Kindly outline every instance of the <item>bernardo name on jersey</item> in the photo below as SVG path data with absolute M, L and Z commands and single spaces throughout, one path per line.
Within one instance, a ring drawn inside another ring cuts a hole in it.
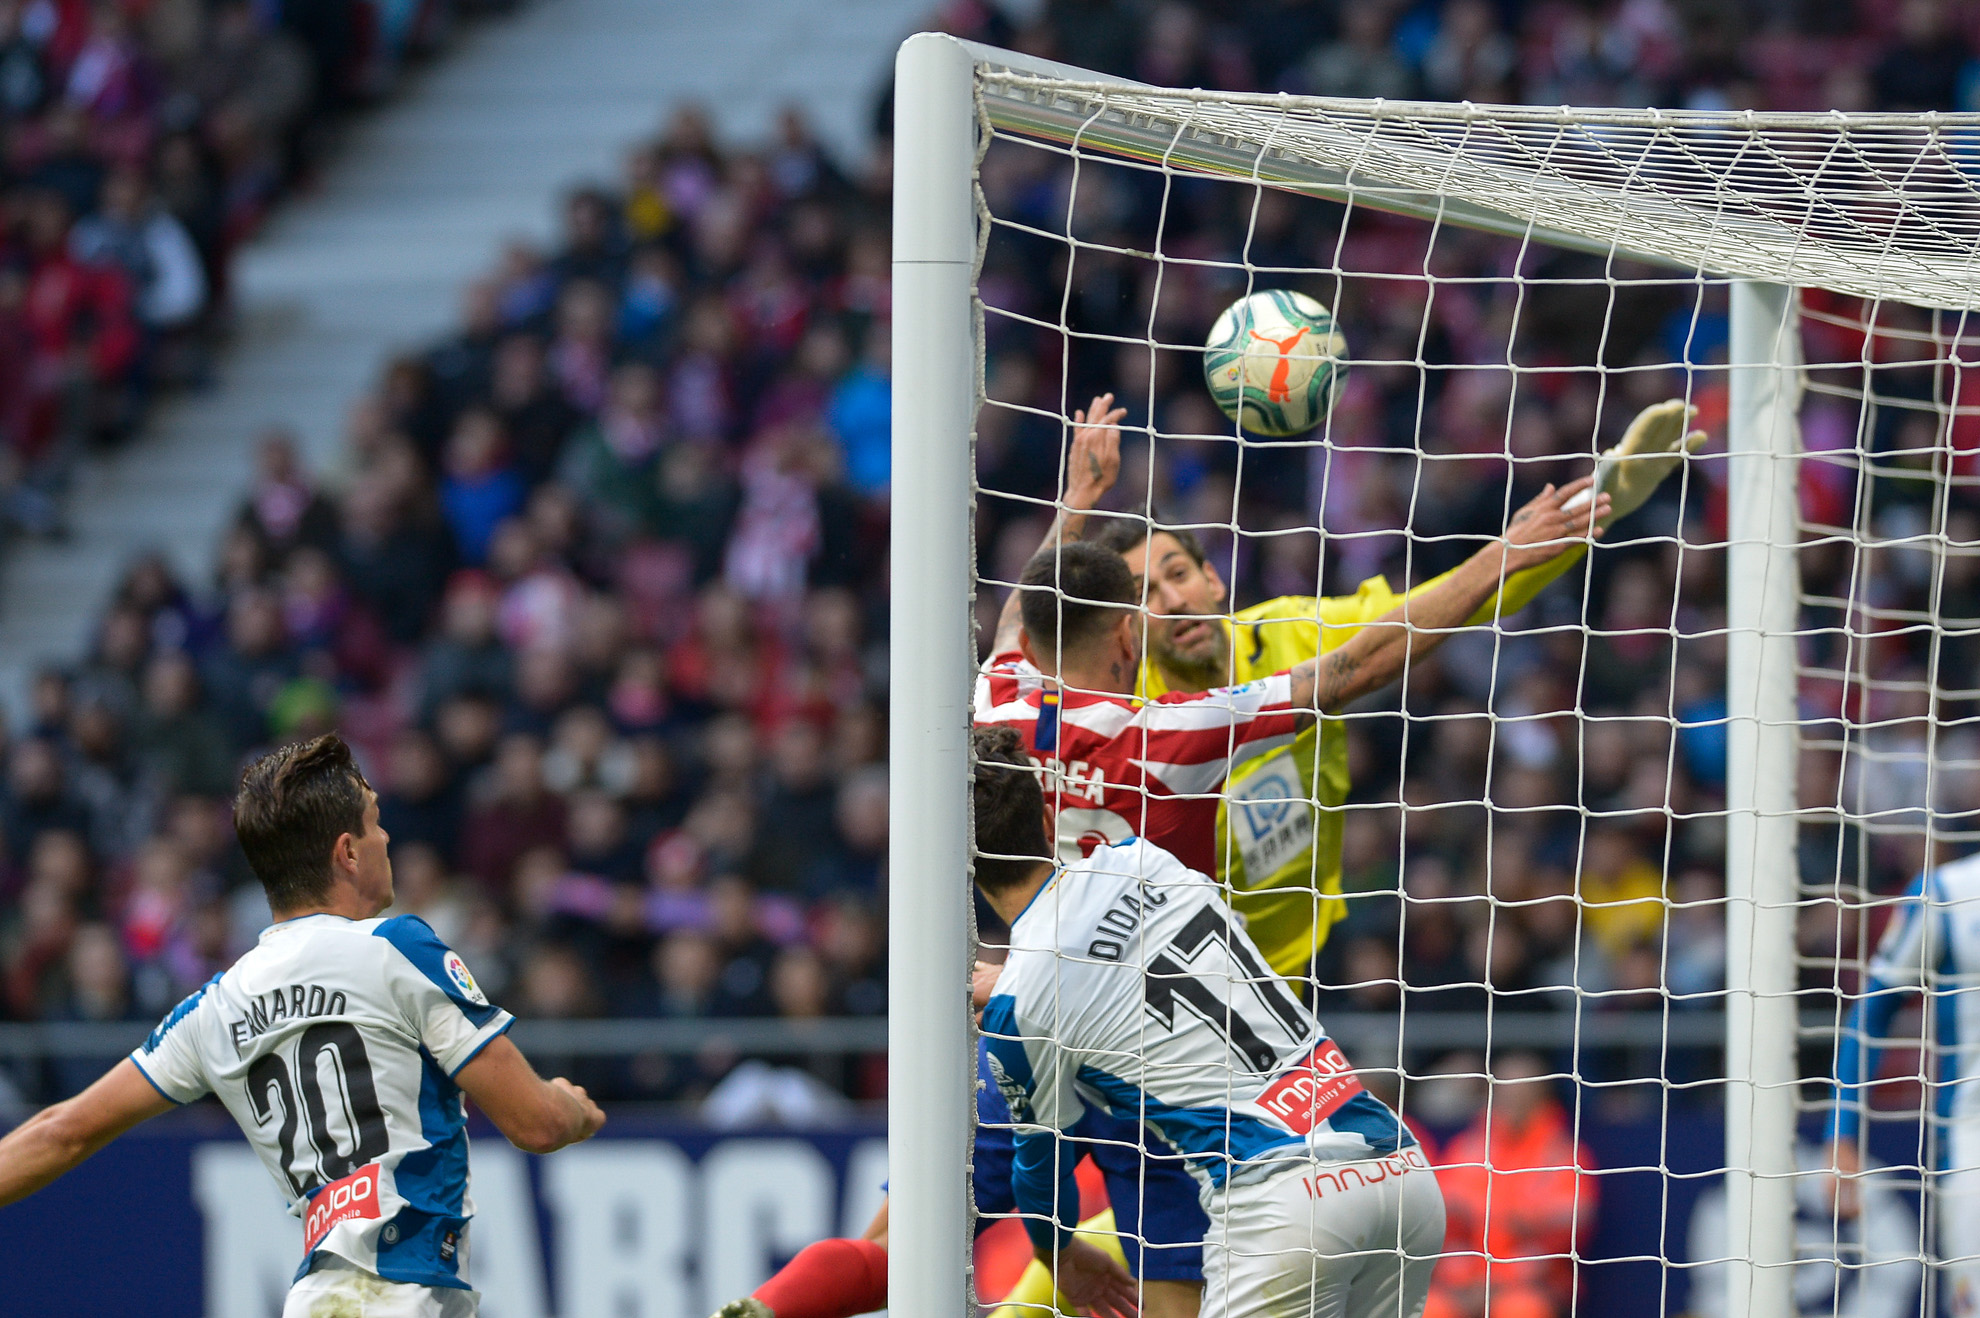
M 514 1022 L 510 1014 L 490 1004 L 461 960 L 416 915 L 355 921 L 331 914 L 313 914 L 276 924 L 263 932 L 257 946 L 175 1009 L 130 1058 L 161 1094 L 181 1105 L 214 1093 L 238 1122 L 305 1227 L 299 1280 L 321 1251 L 391 1281 L 462 1289 L 471 1206 L 464 1106 L 453 1076 Z

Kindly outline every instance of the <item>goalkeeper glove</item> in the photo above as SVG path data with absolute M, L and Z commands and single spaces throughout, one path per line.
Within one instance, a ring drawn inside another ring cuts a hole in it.
M 1604 525 L 1618 521 L 1641 507 L 1687 454 L 1696 453 L 1708 436 L 1701 430 L 1686 430 L 1698 409 L 1676 398 L 1646 407 L 1632 421 L 1619 444 L 1601 454 L 1596 463 L 1594 484 L 1565 505 L 1569 512 L 1590 500 L 1597 492 L 1611 495 L 1611 512 Z

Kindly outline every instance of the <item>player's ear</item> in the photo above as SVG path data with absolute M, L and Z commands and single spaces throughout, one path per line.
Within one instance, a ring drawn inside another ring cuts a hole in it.
M 1036 653 L 1028 631 L 1020 627 L 1017 638 L 1019 653 L 1025 661 L 1041 671 L 1047 671 Z
M 340 834 L 332 845 L 332 861 L 333 867 L 346 873 L 355 874 L 359 866 L 357 840 L 353 834 L 346 832 Z
M 1138 611 L 1123 611 L 1119 616 L 1116 626 L 1117 642 L 1131 662 L 1138 664 L 1140 659 L 1140 646 L 1142 634 L 1142 618 Z

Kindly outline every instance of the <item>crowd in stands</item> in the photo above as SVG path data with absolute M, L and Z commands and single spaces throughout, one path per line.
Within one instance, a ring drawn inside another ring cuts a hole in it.
M 487 989 L 528 1017 L 879 1015 L 886 1010 L 879 905 L 887 807 L 884 734 L 888 268 L 885 179 L 848 180 L 791 115 L 769 151 L 724 153 L 698 114 L 687 110 L 633 154 L 620 187 L 574 192 L 554 251 L 510 248 L 497 271 L 470 288 L 458 334 L 386 366 L 375 391 L 352 406 L 343 470 L 310 472 L 279 428 L 258 439 L 253 476 L 208 582 L 181 582 L 155 557 L 132 567 L 83 662 L 41 675 L 30 722 L 13 730 L 1 827 L 9 902 L 1 957 L 8 1015 L 82 1020 L 154 1017 L 251 943 L 268 914 L 228 835 L 225 803 L 241 757 L 273 741 L 339 727 L 379 788 L 403 908 L 423 914 L 468 960 Z M 607 1095 L 673 1097 L 698 1093 L 733 1057 L 573 1065 Z M 830 1059 L 818 1063 L 847 1092 L 872 1093 L 871 1066 Z
M 1232 5 L 1173 0 L 1049 0 L 1036 22 L 1015 24 L 986 0 L 957 0 L 942 11 L 947 27 L 1019 50 L 1163 86 L 1481 103 L 1793 111 L 1944 111 L 1980 109 L 1980 10 L 1957 0 L 1902 0 L 1889 4 L 1787 0 L 1783 3 L 1704 5 L 1673 0 L 1261 0 Z
M 314 168 L 341 112 L 376 96 L 405 59 L 431 49 L 455 14 L 495 7 L 480 0 L 0 0 L 0 533 L 58 533 L 58 494 L 79 453 L 129 434 L 160 389 L 199 384 L 208 374 L 211 347 L 227 325 L 230 254 L 255 231 L 280 196 Z
M 7 731 L 0 813 L 0 1007 L 15 1020 L 153 1019 L 252 941 L 268 913 L 227 832 L 226 797 L 241 757 L 274 741 L 340 728 L 380 790 L 403 909 L 426 916 L 499 1000 L 527 1018 L 883 1015 L 889 401 L 889 187 L 885 108 L 870 159 L 836 162 L 789 113 L 768 142 L 737 150 L 692 108 L 633 150 L 616 182 L 572 192 L 551 251 L 517 243 L 467 292 L 457 333 L 391 363 L 351 410 L 342 464 L 311 472 L 279 427 L 259 438 L 252 478 L 208 580 L 177 580 L 161 558 L 137 562 L 105 610 L 91 653 L 38 679 L 30 716 Z M 1354 902 L 1317 972 L 1324 1010 L 1560 1010 L 1580 988 L 1587 1011 L 1709 1007 L 1723 978 L 1724 588 L 1723 464 L 1704 461 L 1503 633 L 1461 638 L 1354 716 L 1346 875 Z M 1400 587 L 1448 566 L 1543 480 L 1570 478 L 1642 403 L 1686 391 L 1681 371 L 1561 372 L 1519 384 L 1512 464 L 1503 461 L 1510 376 L 1435 368 L 1505 360 L 1514 291 L 1504 243 L 1447 231 L 1437 270 L 1486 278 L 1441 286 L 1427 335 L 1423 285 L 1352 278 L 1423 270 L 1424 228 L 1365 214 L 1341 246 L 1337 208 L 1208 184 L 1169 197 L 1164 250 L 1263 265 L 1344 267 L 1309 290 L 1335 306 L 1356 357 L 1433 367 L 1354 370 L 1328 446 L 1246 444 L 1226 440 L 1135 442 L 1114 509 L 1149 507 L 1198 530 L 1242 606 L 1277 594 L 1344 593 L 1379 572 Z M 1830 31 L 1826 14 L 1750 32 L 1659 4 L 1332 6 L 1264 0 L 1243 9 L 1052 0 L 1028 26 L 970 0 L 940 15 L 960 33 L 1159 82 L 1368 94 L 1784 106 L 1954 104 L 1966 74 L 1950 12 L 1923 0 Z M 204 6 L 193 53 L 236 40 L 225 66 L 132 56 L 145 109 L 103 119 L 74 97 L 82 54 L 10 128 L 15 251 L 97 279 L 89 252 L 133 250 L 129 217 L 172 215 L 199 253 L 206 302 L 224 286 L 223 252 L 255 214 L 327 69 L 306 24 L 269 25 L 260 6 Z M 1186 355 L 1060 335 L 1002 312 L 1060 320 L 1065 242 L 1000 228 L 983 271 L 990 398 L 978 428 L 982 577 L 1008 583 L 1040 538 L 1059 463 L 1059 414 L 1105 388 L 1121 392 L 1134 427 L 1209 437 L 1226 432 Z M 1243 282 L 1171 267 L 1158 300 L 1147 277 L 1160 178 L 1096 166 L 1083 173 L 1074 223 L 1086 250 L 1064 314 L 1079 334 L 1190 343 Z M 1614 318 L 1604 365 L 1723 359 L 1725 301 L 1660 287 Z M 718 1046 L 698 1056 L 573 1060 L 569 1069 L 609 1098 L 698 1098 L 735 1062 Z M 1057 156 L 999 145 L 983 169 L 991 213 L 1063 233 L 1067 205 Z M 1520 325 L 1522 359 L 1593 367 L 1586 305 L 1572 285 L 1533 286 Z M 126 373 L 166 336 L 136 326 L 111 358 L 113 317 L 87 315 L 89 352 L 56 335 L 57 400 L 105 399 L 96 362 Z M 1805 870 L 1891 890 L 1908 861 L 1901 845 L 1841 832 L 1807 841 Z M 59 3 L 0 4 L 0 92 L 23 42 L 45 56 Z M 884 1075 L 873 1059 L 789 1057 L 851 1097 L 876 1097 Z M 1883 599 L 1917 607 L 1935 574 L 1890 555 L 1872 564 Z M 160 4 L 80 11 L 129 52 Z M 1923 672 L 1927 640 L 1897 634 L 1878 656 L 1891 675 Z M 0 264 L 0 335 L 30 299 L 18 263 Z M 50 1094 L 74 1089 L 96 1065 L 58 1064 L 18 1082 Z M 1723 375 L 1692 377 L 1705 426 L 1723 432 Z M 1805 930 L 1810 953 L 1855 953 L 1834 922 Z M 1832 796 L 1848 774 L 1817 754 L 1807 774 Z M 126 123 L 143 151 L 98 158 L 99 145 Z M 1602 1063 L 1641 1076 L 1678 1063 L 1654 1055 Z M 289 70 L 294 103 L 249 94 Z M 1930 367 L 1888 387 L 1930 397 Z M 1878 490 L 1900 517 L 1918 496 Z

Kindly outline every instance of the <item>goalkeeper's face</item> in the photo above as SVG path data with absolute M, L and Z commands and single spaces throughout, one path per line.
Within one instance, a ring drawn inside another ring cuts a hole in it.
M 1147 645 L 1151 658 L 1170 672 L 1220 674 L 1228 670 L 1229 635 L 1220 621 L 1228 591 L 1213 565 L 1199 561 L 1173 536 L 1159 531 L 1125 555 L 1129 567 L 1141 583 L 1143 604 L 1148 614 Z

